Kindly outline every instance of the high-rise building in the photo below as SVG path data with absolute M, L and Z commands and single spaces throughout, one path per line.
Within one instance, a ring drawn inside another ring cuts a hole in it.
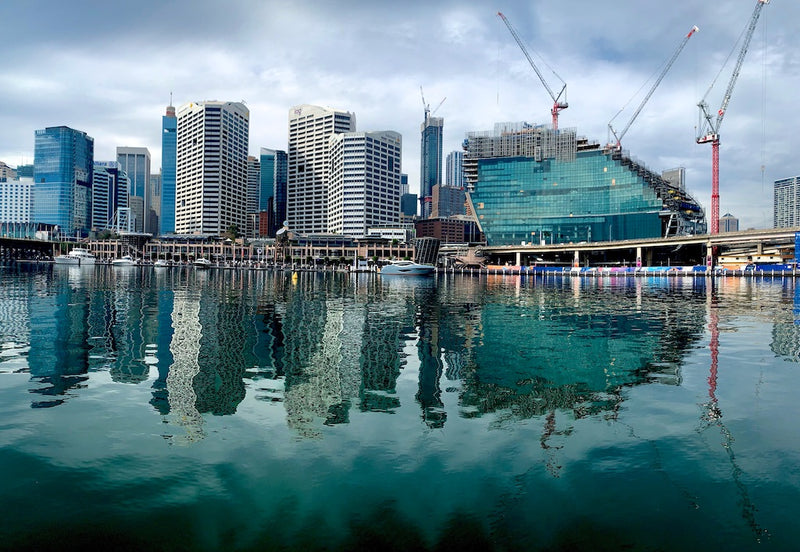
M 179 234 L 201 234 L 222 235 L 234 226 L 243 232 L 246 227 L 247 185 L 247 162 L 249 142 L 249 110 L 244 104 L 236 102 L 207 101 L 187 104 L 178 109 L 177 137 L 176 210 L 175 232 Z
M 735 217 L 729 213 L 727 213 L 720 218 L 719 225 L 719 232 L 735 232 L 739 231 L 739 219 Z
M 355 237 L 365 237 L 369 227 L 397 225 L 400 221 L 401 161 L 402 139 L 399 133 L 392 131 L 352 132 L 334 135 L 330 140 L 331 171 L 328 204 L 328 232 Z
M 128 190 L 129 183 L 127 175 L 121 168 L 120 163 L 115 161 L 95 162 L 93 169 L 92 202 L 92 219 L 91 226 L 93 230 L 98 231 L 114 228 L 118 226 L 118 210 L 128 208 L 129 195 Z
M 258 237 L 258 229 L 259 197 L 261 177 L 261 167 L 260 158 L 252 156 L 248 156 L 247 161 L 247 222 L 246 235 L 249 239 Z
M 448 186 L 437 186 L 433 187 L 432 206 L 432 210 L 429 218 L 447 218 L 453 216 L 466 214 L 465 209 L 466 194 L 463 188 Z
M 141 198 L 141 212 L 135 213 L 134 222 L 134 232 L 158 233 L 156 229 L 150 229 L 147 224 L 150 217 L 150 194 L 151 157 L 149 150 L 144 147 L 116 147 L 117 161 L 120 165 L 122 170 L 128 175 L 129 183 L 128 195 Z
M 328 201 L 330 178 L 329 140 L 335 134 L 355 131 L 356 123 L 355 114 L 330 108 L 303 104 L 290 108 L 289 115 L 288 166 L 286 219 L 291 229 L 304 234 L 323 233 L 328 232 Z
M 443 118 L 431 116 L 426 108 L 425 115 L 425 120 L 421 125 L 421 154 L 420 201 L 421 205 L 420 214 L 422 218 L 428 218 L 432 210 L 432 196 L 433 186 L 442 184 Z
M 464 188 L 463 169 L 463 151 L 451 151 L 446 158 L 446 168 L 445 185 L 449 187 Z
M 17 224 L 21 223 L 26 224 L 31 222 L 31 214 L 33 181 L 29 178 L 24 179 L 12 180 L 0 180 L 0 224 L 14 223 Z
M 160 234 L 166 234 L 175 233 L 176 164 L 177 160 L 177 120 L 175 106 L 169 105 L 166 109 L 166 113 L 162 118 L 162 140 L 161 197 L 161 202 L 159 226 Z
M 154 234 L 160 233 L 162 182 L 162 174 L 150 174 L 150 206 L 151 206 L 148 226 Z
M 401 196 L 410 193 L 408 178 L 408 174 L 404 173 L 401 173 Z
M 774 199 L 773 204 L 774 224 L 774 228 L 786 228 L 800 226 L 800 176 L 787 178 L 774 181 Z
M 288 157 L 285 151 L 260 148 L 260 161 L 261 165 L 259 199 L 258 208 L 263 225 L 259 232 L 261 236 L 267 236 L 274 237 L 276 232 L 286 220 Z
M 85 133 L 65 126 L 59 126 L 35 130 L 33 222 L 56 225 L 61 234 L 69 237 L 86 236 L 89 230 L 91 217 L 91 192 L 94 155 L 94 140 Z

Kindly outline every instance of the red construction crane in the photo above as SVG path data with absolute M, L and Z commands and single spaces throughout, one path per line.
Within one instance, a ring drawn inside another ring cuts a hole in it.
M 743 43 L 734 69 L 720 107 L 714 118 L 709 111 L 706 98 L 713 87 L 714 81 L 698 105 L 700 109 L 700 122 L 697 143 L 712 143 L 712 184 L 711 207 L 711 223 L 710 234 L 717 234 L 719 230 L 719 148 L 720 142 L 719 131 L 729 103 L 734 86 L 737 80 L 761 11 L 764 5 L 768 4 L 771 0 L 757 0 L 755 7 L 745 34 Z
M 619 134 L 616 133 L 612 125 L 613 120 L 623 111 L 621 109 L 609 123 L 608 127 L 610 131 L 616 139 L 616 145 L 617 149 L 621 149 L 621 140 L 627 132 L 642 110 L 645 105 L 661 82 L 666 74 L 672 66 L 688 41 L 699 29 L 697 26 L 693 26 L 689 33 L 684 37 L 679 46 L 667 63 L 657 79 L 652 86 L 636 110 L 627 124 Z
M 537 75 L 552 99 L 553 101 L 553 106 L 551 110 L 552 118 L 552 126 L 554 130 L 558 130 L 558 117 L 560 111 L 567 108 L 568 104 L 566 100 L 566 83 L 553 70 L 553 74 L 560 80 L 563 85 L 557 96 L 553 91 L 544 78 L 528 52 L 526 47 L 514 28 L 502 12 L 498 12 L 498 16 L 502 19 L 514 38 Z

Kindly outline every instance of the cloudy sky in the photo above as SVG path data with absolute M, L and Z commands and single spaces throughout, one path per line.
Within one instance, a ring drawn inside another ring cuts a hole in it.
M 245 101 L 251 112 L 250 151 L 255 155 L 261 147 L 286 149 L 288 109 L 307 102 L 355 112 L 359 130 L 394 130 L 403 134 L 403 171 L 409 174 L 412 191 L 418 190 L 420 124 L 424 116 L 420 85 L 428 102 L 445 121 L 445 153 L 459 148 L 466 132 L 491 129 L 499 120 L 549 123 L 551 100 L 497 13 L 501 10 L 514 25 L 553 88 L 561 88 L 550 67 L 567 82 L 568 109 L 561 112 L 560 127 L 576 127 L 580 135 L 605 143 L 608 139 L 608 123 L 623 106 L 628 106 L 614 121 L 615 129 L 623 128 L 662 67 L 694 24 L 699 28 L 623 140 L 623 147 L 656 172 L 681 165 L 687 168 L 687 187 L 708 210 L 710 206 L 711 146 L 697 145 L 698 103 L 718 74 L 717 84 L 707 97 L 712 111 L 718 110 L 738 52 L 736 45 L 753 12 L 756 0 L 723 0 L 718 2 L 635 0 L 509 0 L 497 3 L 484 1 L 278 0 L 213 2 L 206 0 L 169 0 L 125 2 L 102 0 L 1 0 L 0 17 L 3 27 L 0 91 L 0 160 L 12 165 L 33 162 L 34 129 L 67 124 L 94 137 L 96 160 L 113 160 L 116 146 L 145 146 L 151 149 L 154 173 L 160 168 L 161 117 L 172 93 L 175 105 L 207 99 Z M 800 174 L 797 92 L 800 88 L 800 1 L 774 0 L 764 8 L 721 130 L 721 212 L 739 216 L 743 228 L 772 226 L 772 181 Z

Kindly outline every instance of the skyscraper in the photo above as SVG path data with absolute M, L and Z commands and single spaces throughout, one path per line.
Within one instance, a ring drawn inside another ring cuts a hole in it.
M 463 151 L 451 151 L 446 158 L 446 170 L 445 185 L 449 187 L 464 188 L 463 169 Z
M 128 208 L 128 178 L 125 172 L 121 170 L 120 162 L 112 162 L 95 162 L 93 170 L 92 203 L 92 219 L 91 226 L 93 230 L 99 231 L 114 228 L 118 209 Z
M 433 186 L 442 184 L 443 118 L 431 116 L 427 108 L 425 114 L 425 120 L 421 126 L 421 154 L 420 201 L 421 205 L 420 214 L 422 218 L 428 218 L 432 210 L 432 194 Z
M 200 103 L 189 103 L 178 109 L 177 135 L 176 210 L 175 232 L 181 234 L 203 234 L 222 235 L 235 225 L 242 233 L 246 228 L 247 184 L 247 163 L 249 140 L 249 110 L 244 104 L 236 102 L 207 101 Z
M 353 132 L 338 134 L 331 138 L 331 167 L 328 206 L 328 232 L 357 237 L 366 236 L 369 227 L 396 225 L 400 222 L 401 162 L 402 139 L 399 133 L 392 131 L 374 132 Z
M 739 231 L 739 219 L 730 214 L 731 213 L 727 213 L 720 218 L 719 226 L 719 230 L 721 233 L 726 232 L 735 232 Z
M 151 159 L 149 150 L 144 147 L 116 147 L 117 161 L 123 171 L 127 174 L 129 182 L 128 194 L 141 199 L 141 212 L 135 212 L 134 227 L 136 232 L 158 232 L 154 229 L 150 229 L 148 225 L 151 207 L 150 176 Z M 140 201 L 133 201 L 132 204 L 139 205 Z
M 289 115 L 288 172 L 287 185 L 287 213 L 286 218 L 291 229 L 306 234 L 328 232 L 328 198 L 330 177 L 329 140 L 334 134 L 355 131 L 355 114 L 329 108 L 303 104 L 290 108 Z
M 774 199 L 773 203 L 774 219 L 774 228 L 787 228 L 800 225 L 800 176 L 787 178 L 774 181 Z
M 254 238 L 259 236 L 257 234 L 258 228 L 259 197 L 261 177 L 261 167 L 260 158 L 252 156 L 248 156 L 247 161 L 247 225 L 246 234 L 248 238 Z
M 162 117 L 162 152 L 161 187 L 160 233 L 166 234 L 175 232 L 175 205 L 176 183 L 177 139 L 177 120 L 175 108 L 170 104 L 166 109 L 166 115 Z
M 57 225 L 61 233 L 67 236 L 87 236 L 91 218 L 91 193 L 94 150 L 94 140 L 85 133 L 65 126 L 57 126 L 35 131 L 33 222 Z
M 259 203 L 258 208 L 265 221 L 265 227 L 261 233 L 272 237 L 286 219 L 287 178 L 288 170 L 288 157 L 285 151 L 261 148 L 260 153 L 261 170 L 260 177 Z

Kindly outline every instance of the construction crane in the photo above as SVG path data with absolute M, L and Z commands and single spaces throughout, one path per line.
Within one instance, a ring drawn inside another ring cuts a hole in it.
M 430 110 L 430 105 L 426 101 L 424 95 L 423 87 L 421 85 L 420 88 L 421 96 L 424 109 L 425 119 L 426 120 L 431 116 L 435 114 L 444 102 L 447 99 L 444 97 L 433 111 Z
M 661 82 L 689 40 L 700 29 L 696 26 L 693 26 L 689 33 L 684 37 L 679 46 L 667 63 L 662 71 L 636 110 L 627 124 L 618 135 L 612 125 L 613 121 L 622 111 L 621 109 L 609 123 L 608 128 L 613 135 L 616 141 L 616 148 L 621 150 L 621 140 L 627 132 L 642 110 L 645 105 Z
M 710 112 L 706 98 L 713 87 L 716 79 L 712 83 L 702 100 L 697 104 L 700 109 L 700 118 L 699 133 L 696 140 L 698 144 L 711 142 L 712 146 L 712 184 L 711 207 L 711 223 L 710 234 L 717 234 L 719 230 L 719 150 L 720 140 L 719 131 L 729 103 L 735 84 L 737 80 L 753 34 L 762 9 L 771 0 L 757 0 L 756 4 L 746 31 L 741 49 L 721 104 L 714 118 Z
M 552 126 L 553 130 L 558 130 L 558 117 L 560 111 L 567 108 L 568 104 L 566 100 L 566 83 L 553 70 L 553 74 L 560 80 L 563 85 L 558 94 L 555 94 L 532 59 L 519 35 L 503 13 L 498 12 L 498 16 L 502 19 L 524 54 L 533 69 L 549 94 L 553 101 L 553 106 L 551 110 L 552 118 Z

